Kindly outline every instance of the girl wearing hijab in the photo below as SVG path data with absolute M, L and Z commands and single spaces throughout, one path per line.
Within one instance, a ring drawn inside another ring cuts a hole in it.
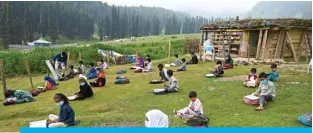
M 44 79 L 46 82 L 44 87 L 44 91 L 49 90 L 53 90 L 57 88 L 57 84 L 55 80 L 48 76 L 45 76 Z
M 58 127 L 64 127 L 71 126 L 75 124 L 75 113 L 71 106 L 70 107 L 69 102 L 67 98 L 64 94 L 60 93 L 59 93 L 54 96 L 54 100 L 56 104 L 60 109 L 60 113 L 58 117 L 57 115 L 50 114 L 48 119 L 47 122 L 47 127 L 51 128 Z
M 167 128 L 169 124 L 168 116 L 161 111 L 159 110 L 154 109 L 149 111 L 144 115 L 146 116 L 145 125 L 148 128 Z
M 225 65 L 223 66 L 225 70 L 226 69 L 232 69 L 233 67 L 233 60 L 230 55 L 231 54 L 228 54 L 225 61 Z
M 80 91 L 75 94 L 77 96 L 72 99 L 71 97 L 71 100 L 82 100 L 86 98 L 92 97 L 93 96 L 93 92 L 90 86 L 87 82 L 86 80 L 88 79 L 84 76 L 82 75 L 80 75 L 79 78 L 80 87 Z

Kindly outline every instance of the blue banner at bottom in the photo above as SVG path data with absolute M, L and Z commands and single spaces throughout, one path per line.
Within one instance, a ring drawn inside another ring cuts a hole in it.
M 177 133 L 175 132 L 184 133 L 281 133 L 279 132 L 286 133 L 312 133 L 312 128 L 21 128 L 21 133 L 132 133 L 130 132 L 139 133 Z

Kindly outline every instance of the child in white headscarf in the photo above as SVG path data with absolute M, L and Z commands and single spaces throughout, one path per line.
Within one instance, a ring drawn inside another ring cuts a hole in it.
M 146 116 L 145 125 L 148 128 L 167 128 L 169 123 L 168 118 L 168 116 L 161 111 L 159 110 L 154 109 L 149 111 L 144 115 Z

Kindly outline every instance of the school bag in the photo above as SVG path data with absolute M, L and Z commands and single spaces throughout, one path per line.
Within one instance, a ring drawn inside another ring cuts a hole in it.
M 122 74 L 126 73 L 126 70 L 119 70 L 118 69 L 117 74 Z
M 164 82 L 163 80 L 152 80 L 151 79 L 150 84 L 160 84 Z
M 203 115 L 199 116 L 195 116 L 191 118 L 187 121 L 187 125 L 194 127 L 208 127 L 209 119 L 209 118 Z
M 115 79 L 115 84 L 126 84 L 130 82 L 128 78 L 124 76 L 117 76 L 116 81 Z
M 308 113 L 304 114 L 298 117 L 298 121 L 303 124 L 307 126 L 312 127 L 312 113 Z
M 253 105 L 258 105 L 259 103 L 259 97 L 257 97 L 252 94 L 250 95 L 244 96 L 243 100 L 246 104 Z

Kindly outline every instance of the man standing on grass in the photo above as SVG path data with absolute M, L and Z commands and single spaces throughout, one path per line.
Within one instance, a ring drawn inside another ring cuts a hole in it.
M 62 51 L 64 52 L 59 53 L 53 57 L 53 61 L 55 62 L 55 70 L 57 74 L 58 74 L 61 69 L 62 72 L 62 77 L 64 77 L 65 73 L 65 68 L 67 61 L 67 56 L 66 52 Z

